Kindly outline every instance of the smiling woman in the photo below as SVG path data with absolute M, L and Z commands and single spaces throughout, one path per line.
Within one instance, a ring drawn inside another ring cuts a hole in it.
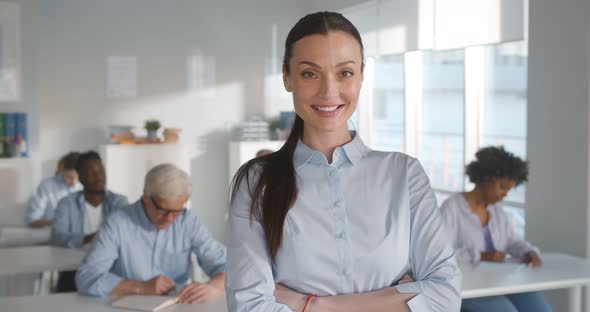
M 291 29 L 286 40 L 283 64 L 283 80 L 286 90 L 291 92 L 296 115 L 293 127 L 283 147 L 276 152 L 253 159 L 240 168 L 232 183 L 232 196 L 227 233 L 228 259 L 226 290 L 229 311 L 360 311 L 458 311 L 460 304 L 459 288 L 460 274 L 452 250 L 445 239 L 435 199 L 427 177 L 418 161 L 404 154 L 377 152 L 366 147 L 359 136 L 347 128 L 347 122 L 356 108 L 363 79 L 363 44 L 357 29 L 340 13 L 320 12 L 305 16 Z

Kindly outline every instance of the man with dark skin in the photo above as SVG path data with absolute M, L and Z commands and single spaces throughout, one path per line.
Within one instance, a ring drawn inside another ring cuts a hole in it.
M 110 214 L 118 209 L 128 205 L 127 197 L 112 192 L 106 189 L 106 173 L 100 157 L 94 150 L 80 154 L 76 167 L 83 190 L 63 198 L 58 204 L 55 215 L 54 224 L 51 232 L 50 243 L 57 246 L 77 249 L 81 249 L 91 242 L 102 223 Z M 74 278 L 75 272 L 63 272 L 58 283 L 58 291 L 75 291 Z

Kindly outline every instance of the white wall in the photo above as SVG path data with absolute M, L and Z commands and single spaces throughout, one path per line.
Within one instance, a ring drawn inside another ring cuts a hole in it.
M 357 5 L 369 2 L 375 2 L 368 0 L 307 0 L 306 3 L 304 2 L 307 12 L 305 13 L 310 13 L 320 11 L 337 11 Z
M 264 78 L 275 42 L 274 53 L 282 55 L 282 41 L 290 27 L 303 12 L 291 1 L 262 0 L 250 1 L 210 0 L 195 1 L 191 0 L 159 1 L 155 0 L 102 1 L 80 0 L 54 0 L 37 2 L 39 17 L 36 21 L 39 34 L 37 44 L 27 50 L 35 53 L 39 63 L 37 71 L 40 109 L 40 149 L 38 153 L 44 176 L 50 174 L 58 157 L 66 151 L 93 149 L 106 142 L 106 129 L 109 124 L 133 124 L 142 132 L 142 123 L 147 118 L 159 118 L 165 126 L 182 127 L 181 142 L 195 146 L 192 168 L 194 191 L 192 199 L 193 208 L 219 239 L 223 237 L 225 212 L 227 208 L 228 188 L 228 124 L 243 119 L 247 114 L 263 112 L 265 107 Z M 105 97 L 107 56 L 136 56 L 138 61 L 138 97 L 126 100 L 115 100 Z M 215 61 L 215 79 L 214 92 L 187 92 L 187 61 L 195 50 Z M 273 41 L 271 28 L 276 25 L 278 41 Z M 137 177 L 137 183 L 142 183 L 142 177 Z
M 589 251 L 589 212 L 588 208 L 589 178 L 589 105 L 590 39 L 588 35 L 590 28 L 590 3 L 585 0 L 539 0 L 530 2 L 529 47 L 528 125 L 527 153 L 530 161 L 530 180 L 527 186 L 526 206 L 526 237 L 546 252 L 562 252 L 586 258 Z M 555 311 L 565 311 L 563 296 L 552 296 Z

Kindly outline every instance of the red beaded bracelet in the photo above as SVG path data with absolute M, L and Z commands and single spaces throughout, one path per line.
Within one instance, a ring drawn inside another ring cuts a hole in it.
M 313 297 L 317 297 L 317 294 L 312 294 L 308 295 L 304 306 L 301 312 L 305 312 L 308 305 L 308 304 Z

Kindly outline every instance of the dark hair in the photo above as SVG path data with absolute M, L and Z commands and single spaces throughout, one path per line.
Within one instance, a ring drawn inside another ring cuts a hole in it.
M 289 63 L 292 57 L 293 47 L 294 44 L 301 39 L 308 36 L 318 34 L 327 35 L 329 31 L 342 31 L 347 33 L 354 37 L 359 44 L 361 49 L 361 57 L 362 61 L 361 68 L 364 68 L 364 50 L 361 36 L 356 27 L 340 13 L 323 11 L 325 12 L 318 12 L 306 15 L 297 22 L 290 31 L 285 42 L 285 50 L 283 60 L 283 67 L 286 73 L 290 73 L 290 68 Z
M 466 168 L 466 172 L 471 182 L 477 184 L 499 178 L 507 177 L 514 181 L 518 185 L 528 180 L 528 163 L 515 155 L 505 150 L 503 146 L 497 147 L 486 147 L 479 150 L 476 154 L 476 160 L 470 163 Z
M 270 255 L 274 263 L 282 241 L 283 227 L 287 213 L 296 201 L 298 190 L 296 184 L 296 175 L 293 163 L 293 155 L 299 139 L 303 137 L 304 121 L 295 113 L 295 119 L 289 135 L 284 145 L 276 152 L 250 160 L 239 169 L 235 175 L 232 182 L 231 201 L 235 200 L 240 183 L 245 179 L 252 201 L 250 207 L 250 217 L 261 223 Z M 362 57 L 363 51 L 362 40 L 358 31 L 352 23 L 339 13 L 329 12 L 319 12 L 304 16 L 293 27 L 287 37 L 285 44 L 285 52 L 283 60 L 283 70 L 289 74 L 289 63 L 292 57 L 293 45 L 299 40 L 307 36 L 318 34 L 326 34 L 330 31 L 343 31 L 353 36 L 360 43 Z M 250 172 L 253 168 L 258 172 L 259 176 L 253 188 L 250 185 Z
M 61 157 L 57 165 L 56 170 L 56 174 L 57 174 L 64 170 L 75 170 L 77 161 L 80 154 L 81 153 L 75 152 L 71 152 Z
M 96 152 L 92 150 L 80 154 L 76 163 L 75 169 L 79 175 L 82 175 L 82 171 L 88 161 L 97 160 L 102 162 L 100 155 Z

